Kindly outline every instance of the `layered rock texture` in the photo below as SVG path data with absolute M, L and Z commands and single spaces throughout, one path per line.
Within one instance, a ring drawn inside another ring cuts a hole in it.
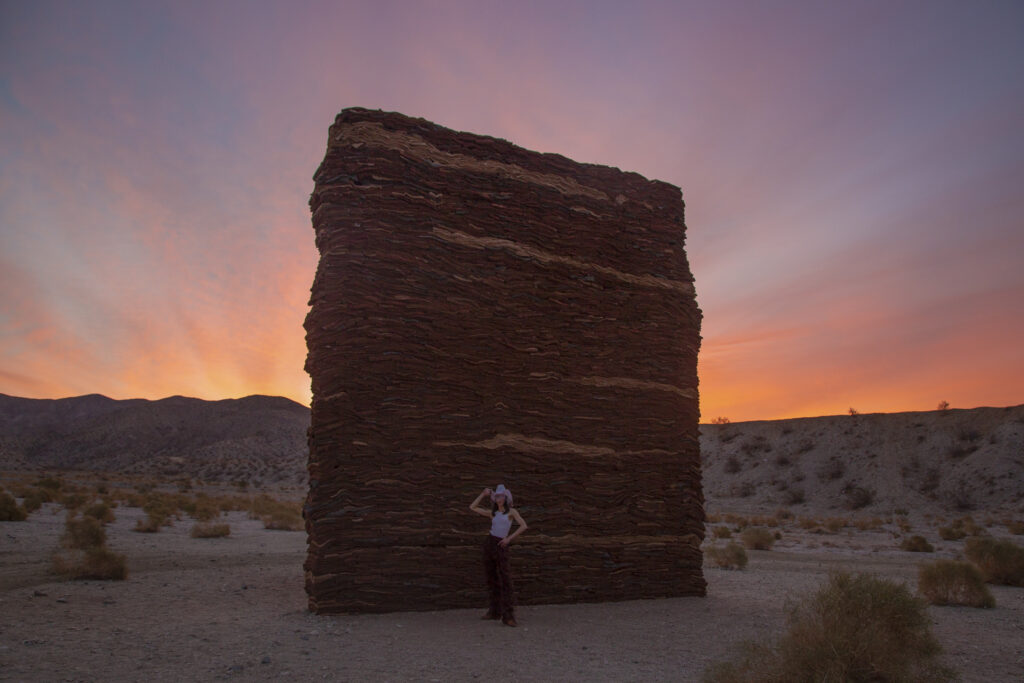
M 610 600 L 704 594 L 700 548 L 704 519 L 698 435 L 697 358 L 701 317 L 684 248 L 684 207 L 679 188 L 630 173 L 525 150 L 503 140 L 463 133 L 394 113 L 347 108 L 336 117 L 310 202 L 320 259 L 306 325 L 313 393 L 309 466 L 307 588 L 310 608 L 320 613 L 486 606 L 481 547 L 489 526 L 467 506 L 485 486 L 509 485 L 530 528 L 512 546 L 512 564 L 519 604 Z

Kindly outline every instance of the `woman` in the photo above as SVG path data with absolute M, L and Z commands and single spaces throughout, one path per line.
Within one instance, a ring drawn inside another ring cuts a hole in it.
M 512 507 L 512 493 L 501 483 L 493 493 L 490 488 L 485 488 L 469 507 L 472 511 L 491 518 L 491 531 L 484 545 L 484 562 L 490 597 L 490 607 L 483 619 L 501 619 L 505 625 L 515 627 L 517 625 L 514 615 L 514 593 L 508 558 L 508 547 L 510 542 L 526 530 L 527 525 L 517 510 Z M 489 496 L 493 502 L 490 510 L 480 506 L 481 501 Z M 516 531 L 508 535 L 513 521 L 518 525 Z

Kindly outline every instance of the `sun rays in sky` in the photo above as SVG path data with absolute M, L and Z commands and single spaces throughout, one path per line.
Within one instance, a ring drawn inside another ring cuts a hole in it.
M 955 408 L 1024 403 L 1024 96 L 1024 6 L 1017 2 L 705 3 L 413 3 L 33 3 L 0 4 L 0 392 L 36 398 L 101 393 L 117 398 L 189 395 L 212 399 L 263 393 L 309 402 L 303 322 L 317 257 L 306 203 L 334 113 L 350 105 L 393 110 L 581 161 L 612 165 L 681 186 L 687 206 L 687 248 L 705 318 L 700 371 L 703 418 L 764 419 L 835 413 L 932 409 L 943 399 Z

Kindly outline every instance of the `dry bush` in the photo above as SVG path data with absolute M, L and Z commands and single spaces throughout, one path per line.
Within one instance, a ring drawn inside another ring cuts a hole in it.
M 1006 527 L 1009 533 L 1016 535 L 1024 535 L 1024 521 L 1010 521 L 1006 523 Z
M 824 481 L 834 481 L 840 479 L 845 472 L 845 464 L 840 460 L 833 458 L 819 469 L 818 476 L 819 480 Z
M 705 556 L 715 564 L 718 568 L 742 570 L 748 564 L 748 557 L 743 547 L 733 541 L 723 547 L 717 546 L 708 546 L 705 551 Z
M 881 528 L 884 522 L 881 518 L 875 517 L 869 518 L 859 518 L 854 521 L 854 526 L 861 531 L 873 530 Z
M 988 537 L 971 537 L 965 543 L 964 552 L 968 559 L 979 568 L 986 582 L 990 583 L 1022 587 L 1024 583 L 1024 547 L 1019 546 L 1008 540 L 999 540 Z
M 778 508 L 775 513 L 775 518 L 779 520 L 791 520 L 794 518 L 794 514 L 786 508 Z
M 209 524 L 197 523 L 191 528 L 190 536 L 194 538 L 210 538 L 225 537 L 230 535 L 230 525 L 225 523 L 215 524 Z
M 707 513 L 705 519 L 706 523 L 711 524 L 718 523 L 721 518 L 718 514 L 711 513 Z
M 900 546 L 902 550 L 910 552 L 922 552 L 929 553 L 934 552 L 934 548 L 923 536 L 917 535 L 913 535 L 903 540 Z
M 730 474 L 734 474 L 740 472 L 742 468 L 740 461 L 734 456 L 729 456 L 726 461 L 723 468 L 726 473 Z
M 5 491 L 0 491 L 0 521 L 24 521 L 27 517 L 27 512 L 24 507 L 18 505 L 14 497 Z
M 938 532 L 941 539 L 950 541 L 959 540 L 963 538 L 968 534 L 960 527 L 954 525 L 954 526 L 939 527 Z
M 133 531 L 144 533 L 158 533 L 165 520 L 160 518 L 155 518 L 150 515 L 148 515 L 144 518 L 137 520 L 135 527 L 133 527 Z
M 770 550 L 775 541 L 775 538 L 771 531 L 763 527 L 750 527 L 743 530 L 740 537 L 743 544 L 749 549 L 766 550 Z
M 61 538 L 62 545 L 66 548 L 84 550 L 89 548 L 102 546 L 106 541 L 106 532 L 100 521 L 92 517 L 69 517 L 65 524 L 65 531 Z
M 731 538 L 732 534 L 731 530 L 726 526 L 717 526 L 712 529 L 712 534 L 714 538 L 719 539 L 724 539 Z
M 106 524 L 115 521 L 115 515 L 109 504 L 105 502 L 99 502 L 88 506 L 83 512 L 83 516 L 90 517 L 97 519 L 102 524 Z
M 995 600 L 985 583 L 982 575 L 978 568 L 969 563 L 946 560 L 941 560 L 923 565 L 919 568 L 918 589 L 921 595 L 933 605 L 962 605 L 976 607 L 991 608 L 995 606 Z
M 827 518 L 823 523 L 824 528 L 831 533 L 837 533 L 849 525 L 849 521 L 845 518 L 833 517 L 835 518 Z
M 805 530 L 809 530 L 814 529 L 820 526 L 819 521 L 813 518 L 807 517 L 800 517 L 797 523 L 800 528 Z
M 705 674 L 705 680 L 717 683 L 748 681 L 788 682 L 793 681 L 955 681 L 955 673 L 937 662 L 942 648 L 931 632 L 925 602 L 911 594 L 904 585 L 868 575 L 832 574 L 821 591 L 789 606 L 788 631 L 775 643 L 748 643 L 738 660 L 713 666 Z
M 261 494 L 252 500 L 250 511 L 250 518 L 263 520 L 265 529 L 276 530 L 300 531 L 305 528 L 301 513 L 301 508 L 277 500 L 265 494 Z
M 774 516 L 757 515 L 749 517 L 749 523 L 751 526 L 772 527 L 777 527 L 779 524 L 779 519 Z
M 63 494 L 60 499 L 61 504 L 68 510 L 73 512 L 79 509 L 91 500 L 91 496 L 78 492 L 69 492 Z
M 49 490 L 53 492 L 61 490 L 64 485 L 63 481 L 59 478 L 50 476 L 46 476 L 36 481 L 34 485 L 37 487 Z
M 58 554 L 53 557 L 53 568 L 55 572 L 71 579 L 106 580 L 124 580 L 127 576 L 127 570 L 124 556 L 112 552 L 104 545 L 88 547 L 83 551 L 76 552 L 67 556 Z
M 733 524 L 737 531 L 747 526 L 749 526 L 750 522 L 748 518 L 743 516 L 737 515 L 730 513 L 726 513 L 723 517 L 724 521 L 729 524 Z
M 959 540 L 967 536 L 976 536 L 987 535 L 987 531 L 981 526 L 974 522 L 972 516 L 965 516 L 953 521 L 948 527 L 940 527 L 938 530 L 939 536 L 945 540 Z
M 865 507 L 869 505 L 873 502 L 875 495 L 874 490 L 859 486 L 850 486 L 844 492 L 846 497 L 847 507 L 852 510 L 857 510 Z
M 896 520 L 897 525 L 903 533 L 907 533 L 912 530 L 912 526 L 909 521 L 906 517 L 901 517 Z

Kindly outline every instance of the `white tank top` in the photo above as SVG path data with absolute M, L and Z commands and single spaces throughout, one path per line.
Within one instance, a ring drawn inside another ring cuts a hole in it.
M 505 538 L 509 533 L 512 521 L 510 518 L 508 513 L 495 512 L 492 517 L 492 522 L 490 534 L 499 538 Z

